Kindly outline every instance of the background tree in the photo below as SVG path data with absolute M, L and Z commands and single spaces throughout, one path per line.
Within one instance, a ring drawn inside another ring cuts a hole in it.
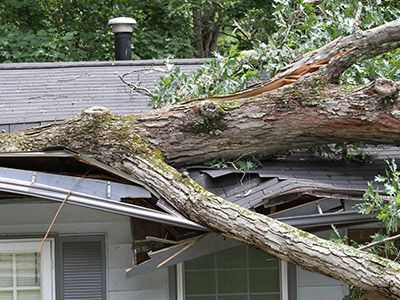
M 247 42 L 240 34 L 233 34 L 232 20 L 243 20 L 248 18 L 250 13 L 258 13 L 246 23 L 252 23 L 252 30 L 261 25 L 259 31 L 268 32 L 271 23 L 268 18 L 261 18 L 261 14 L 271 15 L 271 1 L 252 1 L 248 0 L 236 1 L 188 1 L 172 0 L 166 1 L 158 0 L 148 1 L 130 0 L 126 1 L 118 0 L 103 0 L 94 2 L 82 0 L 45 0 L 3 0 L 0 5 L 0 61 L 18 62 L 23 61 L 52 61 L 107 60 L 113 58 L 113 50 L 112 33 L 106 24 L 111 17 L 128 16 L 137 19 L 137 25 L 133 34 L 134 53 L 136 57 L 144 59 L 151 58 L 210 56 L 220 43 L 219 35 L 228 36 L 233 40 L 225 40 L 223 49 L 234 43 Z M 205 47 L 203 52 L 200 43 Z
M 399 17 L 399 1 L 381 0 L 370 0 L 366 1 L 350 0 L 343 1 L 333 0 L 316 1 L 300 0 L 295 1 L 289 0 L 226 0 L 222 1 L 200 0 L 166 0 L 141 1 L 137 0 L 103 0 L 94 2 L 82 0 L 20 0 L 5 0 L 0 2 L 0 61 L 53 61 L 108 60 L 113 58 L 112 34 L 106 23 L 110 18 L 123 15 L 133 17 L 138 21 L 133 36 L 134 53 L 138 59 L 175 57 L 179 58 L 212 56 L 215 50 L 225 55 L 233 45 L 240 51 L 266 46 L 269 51 L 268 72 L 272 72 L 302 52 L 320 47 L 328 41 L 340 36 L 381 24 Z

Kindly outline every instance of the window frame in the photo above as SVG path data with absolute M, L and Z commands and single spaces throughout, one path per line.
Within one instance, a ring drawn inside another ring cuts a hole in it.
M 41 253 L 40 265 L 41 271 L 41 286 L 40 284 L 41 292 L 41 298 L 48 300 L 55 300 L 55 244 L 54 238 L 50 238 L 45 241 Z M 42 239 L 0 239 L 0 253 L 8 253 L 12 254 L 37 252 Z

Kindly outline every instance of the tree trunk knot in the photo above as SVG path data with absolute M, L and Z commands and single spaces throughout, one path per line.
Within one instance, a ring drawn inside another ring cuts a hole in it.
M 200 109 L 200 111 L 201 115 L 202 115 L 209 118 L 213 118 L 217 117 L 221 115 L 223 111 L 221 107 L 215 103 L 210 101 L 205 101 L 201 104 Z
M 110 114 L 111 113 L 110 110 L 105 107 L 99 106 L 95 106 L 87 108 L 81 113 L 85 114 L 90 115 Z
M 391 80 L 384 78 L 379 78 L 374 82 L 373 89 L 374 92 L 383 97 L 392 97 L 396 95 L 398 91 L 398 88 L 395 82 Z

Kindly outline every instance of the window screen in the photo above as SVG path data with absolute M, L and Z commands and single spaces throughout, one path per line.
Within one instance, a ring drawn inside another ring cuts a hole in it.
M 185 299 L 192 300 L 280 300 L 279 264 L 279 260 L 259 250 L 246 246 L 240 246 L 188 261 L 184 265 L 184 289 Z

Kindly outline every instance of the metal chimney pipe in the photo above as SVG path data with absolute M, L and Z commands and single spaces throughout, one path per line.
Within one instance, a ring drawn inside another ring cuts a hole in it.
M 137 22 L 132 18 L 122 17 L 117 18 L 109 19 L 108 25 L 112 27 L 112 30 L 114 34 L 115 50 L 115 60 L 131 60 L 131 37 L 133 29 L 133 25 Z

